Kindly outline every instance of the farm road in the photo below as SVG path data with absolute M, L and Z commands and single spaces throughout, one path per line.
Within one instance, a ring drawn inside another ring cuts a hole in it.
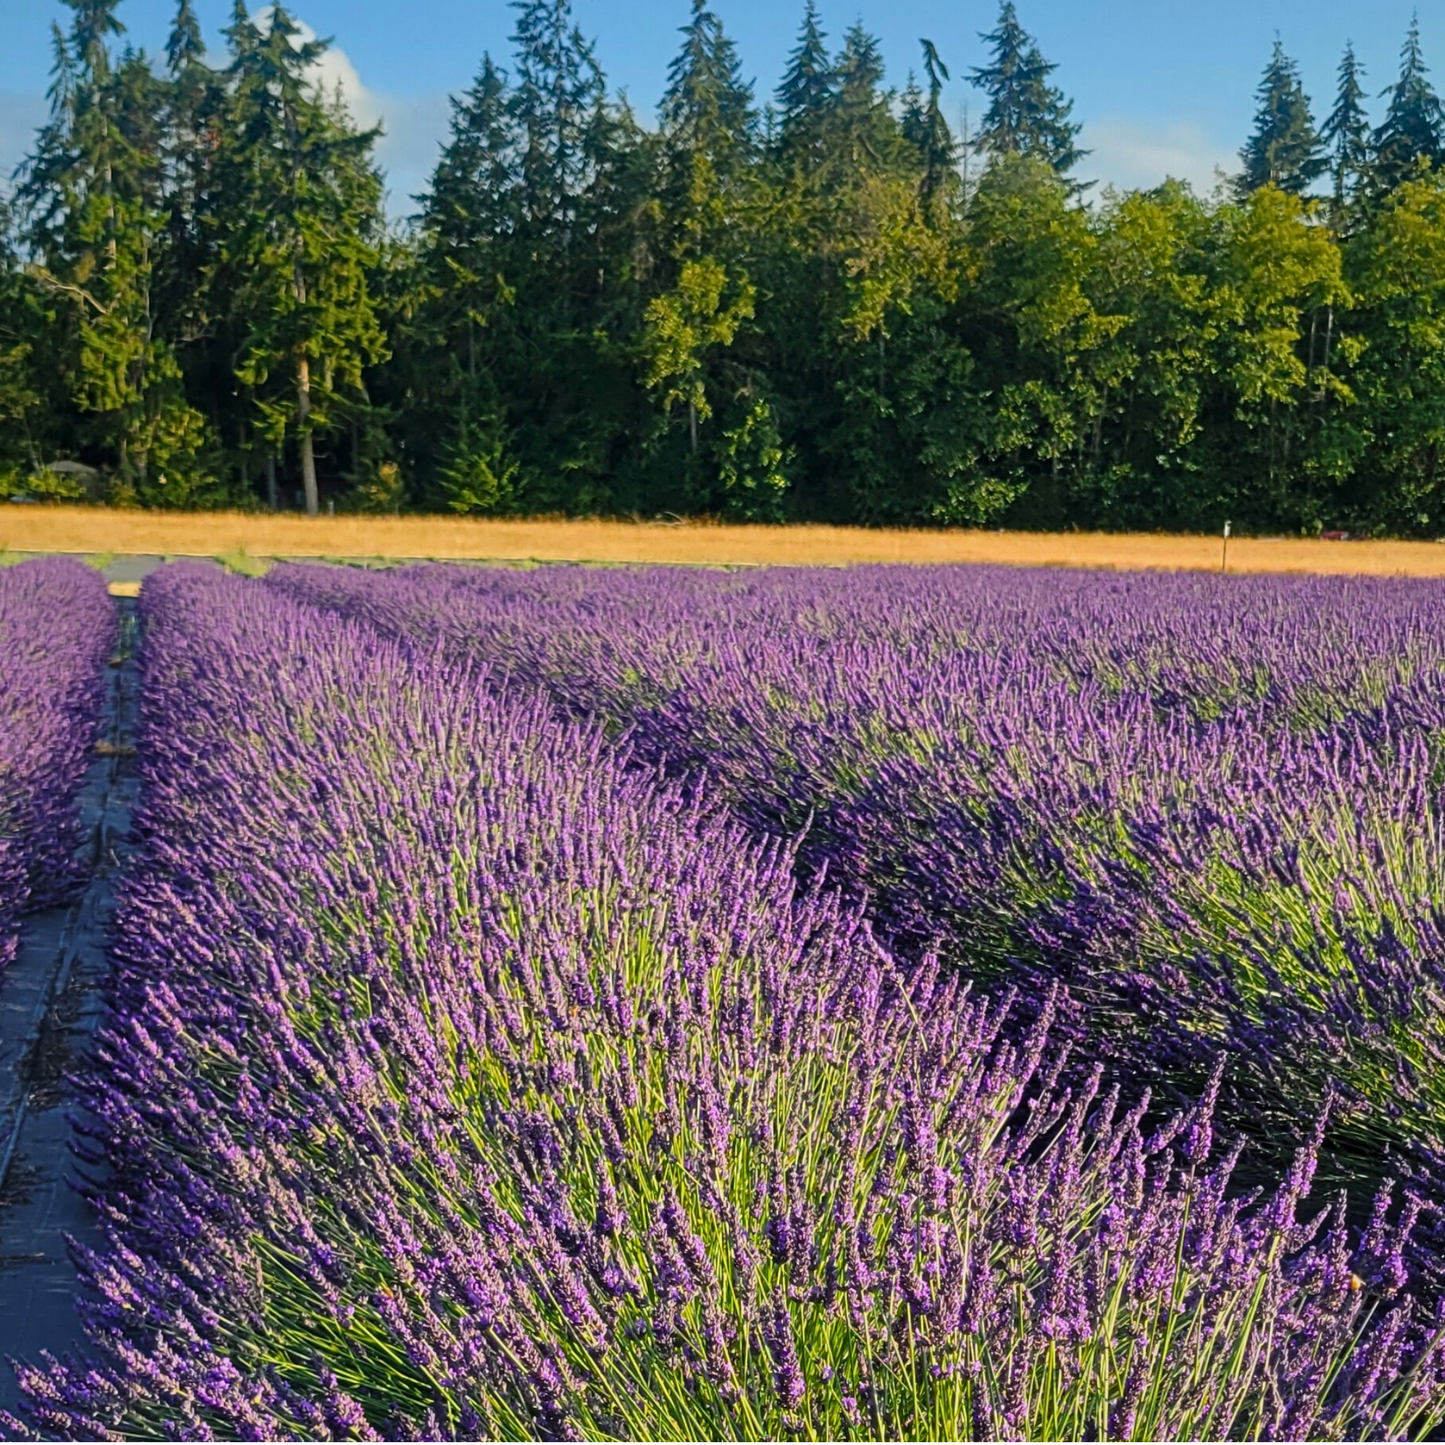
M 36 1358 L 43 1349 L 58 1353 L 77 1350 L 84 1340 L 74 1302 L 77 1278 L 67 1250 L 67 1235 L 87 1245 L 99 1242 L 89 1205 L 72 1186 L 75 1164 L 71 1151 L 73 1094 L 66 1077 L 85 1054 L 103 1009 L 106 934 L 114 906 L 115 881 L 126 852 L 137 781 L 133 754 L 138 675 L 134 653 L 134 602 L 118 597 L 119 647 L 107 675 L 102 739 L 85 781 L 79 804 L 94 870 L 84 893 L 68 907 L 37 914 L 27 920 L 18 958 L 0 983 L 0 1358 Z M 18 1402 L 18 1385 L 9 1366 L 0 1365 L 0 1407 L 13 1410 Z

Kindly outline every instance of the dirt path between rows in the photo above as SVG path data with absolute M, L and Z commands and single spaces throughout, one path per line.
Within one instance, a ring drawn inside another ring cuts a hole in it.
M 134 644 L 134 601 L 119 598 L 119 645 L 106 679 L 104 727 L 78 803 L 94 863 L 88 887 L 71 906 L 34 915 L 26 921 L 19 956 L 0 981 L 0 1359 L 77 1351 L 84 1340 L 74 1303 L 77 1279 L 67 1248 L 67 1236 L 91 1245 L 99 1240 L 88 1203 L 73 1187 L 77 1167 L 72 1150 L 74 1098 L 67 1076 L 85 1056 L 102 1012 L 106 939 L 138 785 L 133 746 L 138 682 Z M 15 1409 L 18 1386 L 9 1365 L 0 1365 L 0 1408 Z

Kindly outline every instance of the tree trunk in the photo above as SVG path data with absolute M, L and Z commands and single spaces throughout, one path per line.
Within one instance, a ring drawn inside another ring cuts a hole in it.
M 299 425 L 303 489 L 306 513 L 310 516 L 319 516 L 319 495 L 315 465 L 312 433 L 309 424 L 311 405 L 310 379 L 308 358 L 303 354 L 298 358 L 297 389 L 298 419 Z
M 697 452 L 699 444 L 698 429 L 698 415 L 696 403 L 689 402 L 689 421 L 691 445 L 691 451 L 694 456 Z
M 265 471 L 268 505 L 271 511 L 276 513 L 280 508 L 280 504 L 277 477 L 276 457 L 274 451 L 268 451 L 265 461 Z

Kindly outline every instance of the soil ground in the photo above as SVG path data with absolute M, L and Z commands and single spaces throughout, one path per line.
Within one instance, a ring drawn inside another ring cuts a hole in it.
M 724 566 L 963 562 L 1124 569 L 1219 570 L 1225 561 L 1220 537 L 1154 534 L 1038 533 L 972 530 L 877 530 L 821 526 L 736 526 L 583 520 L 524 520 L 359 516 L 308 518 L 294 514 L 172 513 L 108 510 L 100 508 L 8 505 L 0 509 L 0 550 L 120 556 L 327 557 L 338 559 L 444 559 L 501 562 L 657 563 Z M 1228 542 L 1227 571 L 1445 576 L 1445 543 L 1235 537 Z

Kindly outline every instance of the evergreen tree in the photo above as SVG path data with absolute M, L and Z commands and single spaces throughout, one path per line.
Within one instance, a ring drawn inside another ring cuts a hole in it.
M 1277 39 L 1257 93 L 1259 104 L 1255 119 L 1255 129 L 1241 153 L 1244 168 L 1236 184 L 1243 197 L 1268 184 L 1294 195 L 1302 195 L 1328 167 L 1295 62 L 1286 55 L 1281 42 Z
M 203 337 L 212 330 L 203 281 L 209 257 L 197 223 L 209 188 L 215 126 L 221 106 L 220 79 L 207 65 L 200 27 L 191 0 L 179 0 L 166 47 L 167 79 L 163 87 L 162 144 L 166 221 L 157 281 L 158 309 L 165 321 L 166 334 L 174 339 Z
M 1080 126 L 1071 120 L 1072 102 L 1048 82 L 1057 65 L 1045 61 L 1035 41 L 1020 25 L 1013 0 L 1002 0 L 995 30 L 979 36 L 992 52 L 990 64 L 972 69 L 969 81 L 987 95 L 989 102 L 976 144 L 980 150 L 990 155 L 1022 155 L 1044 159 L 1058 174 L 1065 175 L 1088 153 L 1076 147 Z
M 718 244 L 734 245 L 732 220 L 751 188 L 751 165 L 758 152 L 759 128 L 750 85 L 743 81 L 735 47 L 703 0 L 693 0 L 692 21 L 682 30 L 683 43 L 669 70 L 669 83 L 661 105 L 663 175 L 658 199 L 662 202 L 666 248 L 675 258 L 699 254 Z
M 106 471 L 116 497 L 164 501 L 170 473 L 191 472 L 206 444 L 202 419 L 185 403 L 181 372 L 158 315 L 156 285 L 164 217 L 162 205 L 161 89 L 144 55 L 127 49 L 116 61 L 109 40 L 123 33 L 114 0 L 66 0 L 73 14 L 69 32 L 57 35 L 51 118 L 26 164 L 18 194 L 28 219 L 25 238 L 36 282 L 53 297 L 65 337 L 58 347 L 78 415 L 72 441 Z
M 830 59 L 815 6 L 808 6 L 765 134 L 731 42 L 704 0 L 695 0 L 653 131 L 612 97 L 565 0 L 519 0 L 510 80 L 490 58 L 453 106 L 451 131 L 412 228 L 387 236 L 368 134 L 314 85 L 323 42 L 304 43 L 284 9 L 257 24 L 238 4 L 225 68 L 208 67 L 194 0 L 176 0 L 161 73 L 125 43 L 115 0 L 64 0 L 48 116 L 18 181 L 12 227 L 0 216 L 0 494 L 78 495 L 43 464 L 70 455 L 99 468 L 103 494 L 148 505 L 213 504 L 255 493 L 254 461 L 267 458 L 273 502 L 285 473 L 315 510 L 324 488 L 363 508 L 414 503 L 463 511 L 705 511 L 740 518 L 1196 527 L 1226 515 L 1268 529 L 1342 525 L 1438 530 L 1445 485 L 1445 371 L 1437 364 L 1445 271 L 1445 126 L 1412 25 L 1384 124 L 1370 134 L 1358 60 L 1346 50 L 1335 104 L 1317 145 L 1297 70 L 1277 47 L 1265 76 L 1240 199 L 1202 198 L 1171 184 L 1085 209 L 1069 179 L 1079 133 L 1037 47 L 1005 3 L 976 79 L 988 92 L 985 177 L 965 196 L 942 103 L 948 72 L 933 45 L 901 96 L 888 88 L 876 40 L 856 24 Z M 1335 200 L 1330 228 L 1302 198 L 1325 163 Z
M 504 444 L 522 458 L 509 505 L 556 507 L 564 496 L 610 506 L 616 431 L 636 424 L 633 417 L 591 404 L 575 378 L 587 374 L 601 386 L 636 367 L 635 352 L 620 360 L 605 290 L 609 278 L 618 276 L 612 227 L 614 175 L 625 163 L 633 129 L 625 113 L 607 102 L 605 82 L 589 44 L 572 22 L 568 0 L 527 0 L 518 7 L 509 113 L 518 151 L 514 235 L 499 246 L 489 320 L 491 365 L 506 381 L 510 400 L 485 442 L 486 458 L 500 458 Z
M 473 84 L 460 98 L 451 97 L 450 133 L 425 195 L 421 196 L 423 234 L 462 250 L 507 233 L 518 221 L 511 204 L 518 170 L 516 138 L 505 75 L 486 54 Z
M 381 184 L 369 160 L 376 131 L 359 132 L 317 93 L 309 74 L 326 49 L 326 41 L 299 42 L 298 26 L 278 4 L 263 32 L 238 1 L 227 35 L 232 51 L 228 109 L 215 189 L 218 204 L 209 219 L 218 245 L 211 282 L 216 294 L 227 297 L 238 351 L 235 374 L 254 400 L 260 425 L 274 454 L 289 434 L 297 442 L 305 507 L 310 515 L 320 510 L 315 440 L 366 405 L 363 371 L 386 353 L 369 279 L 379 255 Z
M 889 97 L 881 88 L 885 73 L 879 41 L 859 23 L 850 27 L 834 64 L 835 89 L 831 98 L 830 128 L 837 149 L 847 165 L 856 170 L 866 162 L 876 166 L 892 160 L 900 133 L 889 106 Z
M 1436 172 L 1408 178 L 1378 200 L 1351 241 L 1347 254 L 1364 343 L 1350 377 L 1366 440 L 1350 481 L 1352 498 L 1371 520 L 1408 534 L 1428 525 L 1428 535 L 1439 536 L 1445 512 L 1445 350 L 1439 342 L 1445 326 L 1445 174 Z
M 943 84 L 951 77 L 932 41 L 924 39 L 921 43 L 928 86 L 926 99 L 916 98 L 904 108 L 904 134 L 917 147 L 922 167 L 920 198 L 926 217 L 936 220 L 952 199 L 956 188 L 956 172 L 957 146 L 943 113 L 941 99 Z
M 504 461 L 501 442 L 503 404 L 489 363 L 502 314 L 513 304 L 513 295 L 504 278 L 511 265 L 507 246 L 521 222 L 519 144 L 505 75 L 486 54 L 475 82 L 461 98 L 452 98 L 450 134 L 422 203 L 418 263 L 423 294 L 406 338 L 407 359 L 417 356 L 417 383 L 408 390 L 405 403 L 432 423 L 415 427 L 421 459 L 443 500 L 470 510 L 492 510 L 506 499 L 516 475 L 516 464 Z
M 510 109 L 520 148 L 519 175 L 523 218 L 536 229 L 565 237 L 577 205 L 591 178 L 591 159 L 588 134 L 605 87 L 591 47 L 572 20 L 570 0 L 512 0 L 518 17 L 512 37 L 516 59 L 515 83 Z
M 787 69 L 777 91 L 778 137 L 781 152 L 796 163 L 816 165 L 820 157 L 820 130 L 835 98 L 835 79 L 825 43 L 826 38 L 819 26 L 815 0 L 808 0 L 797 44 L 789 56 Z
M 30 477 L 42 464 L 42 432 L 54 410 L 42 389 L 45 342 L 56 334 L 54 310 L 22 270 L 14 243 L 13 222 L 8 206 L 0 198 L 0 499 L 29 489 Z
M 1422 160 L 1433 168 L 1445 161 L 1445 110 L 1429 81 L 1420 43 L 1418 18 L 1413 18 L 1402 52 L 1400 75 L 1395 85 L 1382 93 L 1390 96 L 1385 120 L 1374 136 L 1376 182 L 1380 188 L 1388 190 L 1410 175 Z
M 672 149 L 706 157 L 721 181 L 736 178 L 757 149 L 758 125 L 751 88 L 743 79 L 735 45 L 726 35 L 717 16 L 706 7 L 706 0 L 692 0 L 692 19 L 682 30 L 684 43 L 668 70 L 668 83 L 659 112 Z
M 176 15 L 169 34 L 166 49 L 168 71 L 172 77 L 179 76 L 203 61 L 205 52 L 199 21 L 190 0 L 179 0 Z
M 1346 206 L 1355 196 L 1368 172 L 1371 160 L 1370 130 L 1361 81 L 1364 71 L 1357 59 L 1352 44 L 1347 44 L 1339 69 L 1336 102 L 1321 132 L 1321 142 L 1329 158 L 1328 163 L 1333 182 L 1333 198 L 1336 217 L 1341 216 Z

